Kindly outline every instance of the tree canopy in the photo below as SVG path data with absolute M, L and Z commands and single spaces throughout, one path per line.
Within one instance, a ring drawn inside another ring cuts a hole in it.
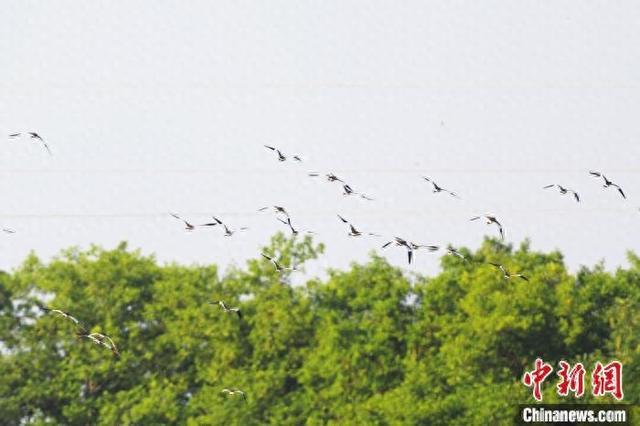
M 630 252 L 629 267 L 607 272 L 601 264 L 568 273 L 560 252 L 534 253 L 526 242 L 516 248 L 488 238 L 476 251 L 461 249 L 466 258 L 441 256 L 441 271 L 435 276 L 408 275 L 373 252 L 365 264 L 352 264 L 348 270 L 328 270 L 326 276 L 291 286 L 292 271 L 279 272 L 262 256 L 222 272 L 214 265 L 159 264 L 155 258 L 130 249 L 123 243 L 110 251 L 95 246 L 87 250 L 67 249 L 48 263 L 31 254 L 16 271 L 0 273 L 0 417 L 4 424 L 189 424 L 295 425 L 496 424 L 511 423 L 518 403 L 532 403 L 531 391 L 520 382 L 538 356 L 555 367 L 559 361 L 582 362 L 589 371 L 595 361 L 620 360 L 624 366 L 625 404 L 640 402 L 640 258 Z M 321 255 L 324 247 L 309 238 L 288 239 L 278 233 L 264 250 L 285 265 L 302 265 Z M 89 330 L 111 336 L 121 356 L 76 335 L 76 325 L 60 316 L 47 314 L 37 307 L 38 303 L 70 312 Z M 556 373 L 543 384 L 545 402 L 594 402 L 588 390 L 583 399 L 555 395 Z M 488 262 L 499 262 L 514 271 L 525 271 L 529 280 L 507 279 Z M 219 300 L 240 308 L 242 318 L 208 302 Z M 221 393 L 224 388 L 243 390 L 247 398 Z

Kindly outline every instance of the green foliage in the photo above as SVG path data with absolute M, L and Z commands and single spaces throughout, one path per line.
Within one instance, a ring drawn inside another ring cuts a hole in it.
M 355 264 L 345 271 L 329 270 L 326 277 L 293 286 L 294 272 L 279 273 L 262 256 L 222 273 L 214 266 L 159 265 L 154 258 L 128 249 L 125 243 L 110 251 L 94 247 L 84 251 L 70 248 L 46 265 L 33 254 L 13 273 L 0 273 L 0 418 L 3 424 L 98 424 L 283 425 L 510 424 L 518 403 L 532 402 L 531 391 L 520 383 L 523 372 L 531 369 L 537 356 L 556 367 L 559 360 L 582 361 L 590 372 L 595 361 L 620 360 L 624 365 L 625 402 L 638 404 L 640 385 L 640 258 L 629 253 L 629 268 L 609 273 L 600 266 L 582 269 L 574 276 L 567 271 L 560 253 L 535 253 L 526 242 L 517 248 L 488 239 L 476 252 L 462 249 L 468 260 L 443 255 L 441 272 L 433 277 L 409 277 L 374 254 L 366 264 Z M 264 250 L 285 265 L 303 268 L 306 261 L 316 259 L 324 249 L 309 239 L 288 239 L 278 233 Z M 78 339 L 73 323 L 55 314 L 43 314 L 36 302 L 71 312 L 91 331 L 110 335 L 119 347 L 120 357 L 86 339 Z M 485 262 L 499 262 L 513 272 L 524 272 L 530 280 L 504 279 L 501 273 Z M 555 395 L 555 374 L 544 384 L 545 401 L 581 402 Z M 241 307 L 242 319 L 208 302 L 217 300 Z M 240 388 L 248 398 L 221 394 L 222 388 Z M 582 401 L 595 401 L 589 394 Z

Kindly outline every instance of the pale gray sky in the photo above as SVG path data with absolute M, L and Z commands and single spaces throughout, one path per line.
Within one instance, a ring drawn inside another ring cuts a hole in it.
M 16 235 L 0 235 L 0 268 L 15 268 L 32 248 L 45 259 L 67 246 L 95 243 L 111 248 L 123 239 L 164 261 L 238 263 L 253 255 L 275 230 L 285 229 L 271 216 L 254 213 L 261 205 L 287 205 L 296 224 L 317 231 L 328 250 L 315 269 L 363 260 L 382 240 L 349 238 L 335 215 L 341 213 L 363 229 L 410 238 L 418 242 L 476 246 L 492 228 L 467 220 L 478 212 L 493 211 L 504 223 L 508 240 L 517 243 L 529 236 L 535 249 L 562 249 L 571 268 L 605 259 L 608 267 L 624 264 L 626 249 L 639 249 L 640 233 L 640 3 L 636 1 L 230 1 L 34 1 L 4 2 L 0 30 L 0 132 L 36 130 L 48 140 L 55 155 L 49 157 L 36 144 L 6 141 L 0 150 L 0 226 L 16 229 Z M 166 212 L 175 211 L 198 222 L 215 213 L 235 226 L 251 226 L 251 231 L 228 240 L 215 230 L 187 234 Z M 309 171 L 332 171 L 375 198 L 374 202 L 342 197 L 339 186 L 305 177 Z M 629 193 L 626 202 L 586 173 L 589 168 L 603 170 Z M 266 143 L 305 156 L 305 164 L 280 163 L 262 145 Z M 420 175 L 427 175 L 462 195 L 462 201 L 432 192 Z M 563 183 L 581 193 L 583 203 L 540 188 L 549 183 Z M 433 272 L 437 267 L 437 256 L 421 252 L 411 270 Z M 400 249 L 384 252 L 397 265 L 404 265 L 405 255 Z

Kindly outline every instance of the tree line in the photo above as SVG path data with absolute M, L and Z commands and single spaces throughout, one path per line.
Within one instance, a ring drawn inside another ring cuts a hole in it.
M 47 263 L 32 254 L 13 272 L 0 272 L 0 418 L 3 424 L 125 425 L 188 424 L 289 425 L 512 424 L 517 404 L 533 402 L 531 390 L 522 384 L 522 376 L 539 357 L 555 366 L 560 361 L 581 362 L 589 369 L 597 361 L 619 360 L 624 366 L 624 403 L 638 404 L 640 384 L 640 258 L 629 252 L 628 265 L 609 272 L 600 264 L 569 273 L 560 252 L 532 252 L 527 241 L 516 247 L 488 238 L 477 250 L 460 249 L 467 259 L 444 255 L 438 275 L 407 274 L 373 252 L 367 262 L 341 270 L 329 269 L 324 276 L 293 286 L 291 272 L 279 273 L 262 256 L 222 272 L 216 265 L 162 264 L 123 243 L 114 249 L 68 249 Z M 292 239 L 277 233 L 263 250 L 287 264 L 300 265 L 321 255 L 324 248 L 309 237 Z M 73 323 L 38 310 L 37 303 L 69 311 L 93 331 L 109 335 L 119 348 L 120 356 L 75 335 Z M 594 398 L 588 390 L 581 399 L 556 395 L 557 376 L 543 384 L 544 402 L 573 403 L 612 402 L 611 398 Z M 488 261 L 526 272 L 529 281 L 504 278 Z M 241 309 L 242 318 L 230 315 L 208 301 L 222 300 Z M 222 394 L 223 387 L 243 389 L 247 400 Z

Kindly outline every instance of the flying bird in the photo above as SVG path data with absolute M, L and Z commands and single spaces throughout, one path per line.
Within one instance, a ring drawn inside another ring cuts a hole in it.
M 43 312 L 48 313 L 53 313 L 58 315 L 72 322 L 77 326 L 82 327 L 80 321 L 76 318 L 64 310 L 56 309 L 49 308 L 37 303 L 38 308 L 42 310 Z
M 354 237 L 358 237 L 364 235 L 379 237 L 380 237 L 380 235 L 373 233 L 370 232 L 364 233 L 356 229 L 352 223 L 351 223 L 346 219 L 339 215 L 337 215 L 340 220 L 344 223 L 349 225 L 350 230 L 348 234 L 350 236 Z
M 231 307 L 227 306 L 225 302 L 221 300 L 217 301 L 213 301 L 208 303 L 211 304 L 218 304 L 224 312 L 229 313 L 236 313 L 238 317 L 238 318 L 242 319 L 242 314 L 239 307 Z
M 373 199 L 365 194 L 354 191 L 350 185 L 344 183 L 343 188 L 343 195 L 348 196 L 354 195 L 358 195 L 359 197 L 369 201 L 372 201 Z
M 237 230 L 230 229 L 228 226 L 219 219 L 217 217 L 213 216 L 214 222 L 201 225 L 202 226 L 211 226 L 222 225 L 224 229 L 224 235 L 227 237 L 231 237 L 235 233 L 239 231 L 245 231 L 250 229 L 246 227 L 242 227 Z
M 467 261 L 467 258 L 461 253 L 456 249 L 451 246 L 448 246 L 446 249 L 447 253 L 445 254 L 458 257 L 464 260 L 465 261 Z
M 183 222 L 185 226 L 185 230 L 188 231 L 193 231 L 195 228 L 196 227 L 189 222 L 178 215 L 173 213 L 170 213 L 171 216 Z
M 298 235 L 300 231 L 293 226 L 290 217 L 287 217 L 286 220 L 280 219 L 282 218 L 277 218 L 277 220 L 286 225 L 290 228 L 291 232 L 294 236 Z M 308 234 L 316 234 L 312 231 L 306 230 L 301 230 L 304 232 Z
M 484 214 L 486 215 L 478 216 L 474 217 L 470 219 L 470 221 L 474 221 L 483 218 L 486 220 L 486 224 L 489 225 L 494 224 L 497 226 L 502 240 L 504 240 L 504 231 L 502 225 L 497 219 L 495 216 L 488 214 Z
M 428 182 L 430 182 L 433 187 L 433 193 L 445 192 L 456 198 L 460 197 L 455 193 L 444 188 L 440 186 L 433 180 L 428 177 L 422 176 L 424 177 L 422 178 Z
M 334 174 L 332 173 L 328 173 L 324 175 L 326 178 L 328 182 L 340 182 L 344 183 L 344 181 Z M 320 176 L 320 174 L 316 172 L 312 172 L 308 173 L 308 176 L 312 177 L 316 177 Z
M 294 267 L 284 267 L 279 264 L 275 259 L 263 253 L 261 253 L 262 257 L 263 257 L 269 261 L 274 265 L 276 272 L 293 271 L 291 272 L 296 271 L 298 270 Z
M 270 209 L 274 209 L 272 210 L 277 214 L 282 214 L 286 217 L 289 217 L 289 215 L 285 208 L 281 206 L 265 206 L 267 207 L 263 207 L 258 210 L 260 212 L 266 211 Z
M 503 274 L 505 279 L 509 279 L 513 277 L 518 277 L 524 280 L 525 281 L 529 281 L 528 277 L 519 273 L 511 273 L 502 265 L 497 263 L 487 262 L 491 265 L 501 270 Z
M 558 184 L 551 184 L 543 187 L 543 189 L 547 189 L 555 187 L 557 187 L 560 193 L 560 194 L 565 195 L 568 193 L 572 193 L 574 197 L 577 202 L 580 202 L 580 198 L 578 193 L 573 190 L 569 189 Z
M 240 395 L 246 402 L 246 393 L 240 390 L 235 388 L 230 389 L 226 388 L 221 391 L 221 392 L 231 396 L 238 395 Z
M 8 228 L 2 228 L 2 230 L 3 232 L 8 234 L 12 234 L 16 233 L 16 231 L 12 229 Z
M 413 259 L 413 254 L 414 250 L 412 247 L 411 243 L 404 239 L 399 237 L 394 237 L 394 239 L 393 240 L 386 243 L 382 246 L 382 250 L 388 247 L 393 244 L 399 247 L 403 247 L 407 249 L 408 263 L 411 264 Z
M 621 187 L 610 180 L 603 174 L 597 171 L 589 171 L 590 174 L 595 177 L 602 178 L 604 183 L 603 186 L 605 188 L 613 187 L 617 188 L 618 191 L 622 197 L 626 199 L 626 196 Z
M 287 160 L 287 156 L 286 156 L 277 148 L 272 146 L 264 145 L 264 147 L 272 151 L 276 152 L 278 157 L 278 161 L 283 162 Z M 297 155 L 292 155 L 291 158 L 296 161 L 298 162 L 302 162 L 301 156 Z
M 108 336 L 104 334 L 95 332 L 96 333 L 89 333 L 85 331 L 75 333 L 77 336 L 87 338 L 96 344 L 104 347 L 112 351 L 114 355 L 119 357 L 120 354 L 115 344 L 112 339 Z
M 29 137 L 29 138 L 35 141 L 40 142 L 50 155 L 52 155 L 52 153 L 47 143 L 46 142 L 38 133 L 34 132 L 26 132 Z M 9 135 L 9 138 L 14 139 L 18 138 L 22 136 L 22 133 L 14 133 Z

